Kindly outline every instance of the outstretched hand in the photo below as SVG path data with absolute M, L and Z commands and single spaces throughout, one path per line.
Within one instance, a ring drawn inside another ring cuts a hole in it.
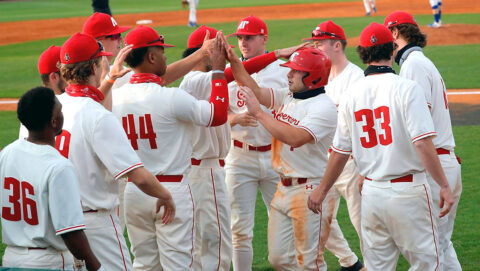
M 211 58 L 212 62 L 212 69 L 215 70 L 222 70 L 222 72 L 225 68 L 226 62 L 226 57 L 225 46 L 223 40 L 223 33 L 220 29 L 220 31 L 218 31 L 216 36 L 213 42 L 212 54 Z
M 124 61 L 127 56 L 132 50 L 133 45 L 128 45 L 121 49 L 119 53 L 115 59 L 111 69 L 109 73 L 109 77 L 114 80 L 115 80 L 122 77 L 126 74 L 132 70 L 129 68 L 125 68 L 123 65 Z
M 260 104 L 258 100 L 253 91 L 249 88 L 245 86 L 241 86 L 239 94 L 240 98 L 244 101 L 248 109 L 248 112 L 255 118 L 264 111 L 261 109 Z
M 287 58 L 287 59 L 296 51 L 300 48 L 305 47 L 309 45 L 308 41 L 307 43 L 302 44 L 286 48 L 280 49 L 275 50 L 275 54 L 277 58 Z

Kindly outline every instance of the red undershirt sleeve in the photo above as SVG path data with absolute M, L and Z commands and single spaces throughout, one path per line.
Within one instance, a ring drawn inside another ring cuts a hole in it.
M 212 79 L 212 90 L 209 102 L 212 106 L 213 115 L 209 126 L 218 126 L 223 124 L 227 121 L 228 113 L 228 108 L 229 102 L 227 81 L 224 79 Z

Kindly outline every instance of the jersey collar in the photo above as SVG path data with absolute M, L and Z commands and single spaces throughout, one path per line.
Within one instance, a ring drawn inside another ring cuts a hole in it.
M 387 66 L 369 65 L 365 71 L 364 70 L 364 75 L 366 76 L 374 74 L 385 73 L 391 73 L 395 74 L 395 72 L 391 67 Z
M 320 94 L 325 93 L 325 90 L 323 86 L 321 87 L 316 89 L 304 91 L 302 92 L 293 93 L 293 98 L 298 99 L 304 100 L 310 98 L 314 97 Z
M 408 44 L 397 52 L 397 54 L 395 58 L 395 62 L 400 66 L 401 66 L 408 56 L 412 51 L 423 51 L 421 47 L 417 46 L 413 43 L 409 43 L 411 44 Z

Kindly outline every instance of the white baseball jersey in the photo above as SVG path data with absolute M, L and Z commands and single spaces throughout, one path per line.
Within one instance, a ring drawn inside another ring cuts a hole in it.
M 327 95 L 321 94 L 305 99 L 294 99 L 292 93 L 287 89 L 270 92 L 273 98 L 273 115 L 275 119 L 291 125 L 298 128 L 302 128 L 312 135 L 313 141 L 309 142 L 298 148 L 293 148 L 285 144 L 274 138 L 272 152 L 272 164 L 274 169 L 282 175 L 289 177 L 321 178 L 326 169 L 328 149 L 331 145 L 337 123 L 337 115 L 336 106 Z
M 289 72 L 289 68 L 278 66 L 285 61 L 277 60 L 267 66 L 259 72 L 251 75 L 253 79 L 257 82 L 260 87 L 267 87 L 277 89 L 288 87 L 287 73 Z M 257 127 L 244 127 L 240 125 L 236 125 L 230 129 L 232 129 L 232 138 L 243 142 L 253 146 L 263 146 L 271 144 L 271 135 L 259 122 Z M 244 113 L 248 111 L 244 102 L 239 96 L 239 87 L 235 80 L 229 83 L 229 97 L 231 113 L 237 114 Z M 265 112 L 271 113 L 272 112 L 265 107 L 261 106 Z
M 348 87 L 361 78 L 365 77 L 364 76 L 363 70 L 356 65 L 350 62 L 348 62 L 343 71 L 334 78 L 329 77 L 328 83 L 325 87 L 326 94 L 331 98 L 334 103 L 338 106 L 341 98 L 348 88 Z
M 154 83 L 142 83 L 138 84 L 127 84 L 113 92 L 113 113 L 122 123 L 132 145 L 149 171 L 157 175 L 183 175 L 189 169 L 192 152 L 192 141 L 191 134 L 193 130 L 193 124 L 204 126 L 209 126 L 213 118 L 213 106 L 208 101 L 197 100 L 180 88 L 167 88 Z
M 128 83 L 129 83 L 130 79 L 134 73 L 134 71 L 133 70 L 122 76 L 124 77 L 117 78 L 112 86 L 111 90 L 119 88 Z M 113 65 L 111 65 L 110 67 L 110 71 L 112 69 Z M 126 68 L 125 66 L 124 68 Z
M 359 169 L 360 174 L 374 180 L 388 180 L 409 174 L 423 171 L 424 167 L 412 143 L 423 138 L 436 135 L 431 117 L 421 87 L 413 81 L 405 79 L 391 73 L 386 73 L 375 75 L 371 75 L 361 79 L 351 86 L 343 97 L 339 107 L 338 124 L 332 148 L 337 152 L 345 154 L 352 154 Z
M 204 127 L 194 126 L 193 129 L 192 139 L 193 143 L 193 152 L 192 157 L 199 160 L 213 158 L 225 158 L 229 150 L 231 143 L 231 132 L 230 125 L 228 122 L 222 125 L 214 127 Z M 212 72 L 207 73 L 199 71 L 192 71 L 185 75 L 179 87 L 197 99 L 209 101 L 212 88 Z
M 419 84 L 424 92 L 427 102 L 431 108 L 431 113 L 437 136 L 432 139 L 436 148 L 444 148 L 449 150 L 453 150 L 455 146 L 448 104 L 446 88 L 443 80 L 439 72 L 433 63 L 424 55 L 422 51 L 411 51 L 405 61 L 402 63 L 399 75 L 402 77 L 413 80 Z
M 59 250 L 67 249 L 59 235 L 73 231 L 85 228 L 78 190 L 77 178 L 72 163 L 60 155 L 56 149 L 48 145 L 39 145 L 20 138 L 5 148 L 0 155 L 0 178 L 1 190 L 0 197 L 1 201 L 2 229 L 3 243 L 11 246 L 30 247 L 52 247 Z
M 113 209 L 119 204 L 117 179 L 134 169 L 143 166 L 137 155 L 130 145 L 126 136 L 120 124 L 113 114 L 105 109 L 102 105 L 87 97 L 72 97 L 65 93 L 57 97 L 63 105 L 62 109 L 64 117 L 63 133 L 56 138 L 57 148 L 61 154 L 70 159 L 74 165 L 78 176 L 83 208 L 86 210 Z

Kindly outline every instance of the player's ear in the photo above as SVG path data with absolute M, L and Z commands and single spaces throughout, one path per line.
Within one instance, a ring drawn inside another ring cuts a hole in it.
M 145 60 L 150 64 L 154 64 L 155 62 L 155 53 L 153 51 L 152 47 L 149 47 L 145 56 Z

